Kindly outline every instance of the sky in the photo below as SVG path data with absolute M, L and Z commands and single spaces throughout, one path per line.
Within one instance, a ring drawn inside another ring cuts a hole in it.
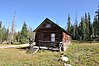
M 59 25 L 63 28 L 66 28 L 67 24 L 68 13 L 69 14 L 70 14 L 71 19 L 71 23 L 74 24 L 76 16 L 77 18 L 78 23 L 80 22 L 81 16 L 84 16 L 85 12 L 88 13 L 90 13 L 91 17 L 91 20 L 92 22 L 95 15 L 95 11 L 97 10 L 98 6 L 98 0 L 0 0 L 0 21 L 2 21 L 2 24 L 6 26 L 4 27 L 8 27 L 11 28 L 12 21 L 14 16 L 15 16 L 15 31 L 19 31 L 23 28 L 22 27 L 23 24 L 25 21 L 28 27 L 32 27 L 34 29 L 46 18 L 48 18 Z

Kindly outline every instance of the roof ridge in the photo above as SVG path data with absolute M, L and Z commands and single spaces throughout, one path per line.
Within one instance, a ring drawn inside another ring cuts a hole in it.
M 70 35 L 67 31 L 54 22 L 48 18 L 44 18 L 46 19 L 34 30 L 34 32 L 40 28 L 38 27 L 41 27 L 44 23 L 48 21 L 49 22 L 54 24 L 60 28 L 61 29 L 63 29 L 61 30 Z

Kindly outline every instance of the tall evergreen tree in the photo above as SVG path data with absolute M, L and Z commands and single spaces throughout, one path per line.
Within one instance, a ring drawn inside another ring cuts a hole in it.
M 86 25 L 85 21 L 83 17 L 81 17 L 81 27 L 80 25 L 81 31 L 81 38 L 82 40 L 86 40 Z
M 94 37 L 97 37 L 98 29 L 97 27 L 98 25 L 97 26 L 98 22 L 97 17 L 95 15 L 93 23 L 94 33 Z
M 5 35 L 5 40 L 8 41 L 9 29 L 10 28 L 6 28 Z
M 70 34 L 71 32 L 71 20 L 70 15 L 68 15 L 67 24 L 67 30 Z
M 17 42 L 21 41 L 20 40 L 21 33 L 20 32 L 16 32 L 16 36 L 15 37 Z
M 89 33 L 88 31 L 89 35 L 88 34 L 89 41 L 91 39 L 92 31 L 93 33 L 93 28 L 91 24 L 91 20 L 90 13 L 88 13 L 88 29 Z
M 24 23 L 22 27 L 20 39 L 20 41 L 22 44 L 27 43 L 28 43 L 28 32 L 27 25 L 24 21 Z
M 84 17 L 85 21 L 84 19 L 85 23 L 85 30 L 86 38 L 85 36 L 86 40 L 89 40 L 89 25 L 87 13 L 85 13 L 85 19 Z
M 96 36 L 98 39 L 99 41 L 99 2 L 98 4 L 98 8 L 96 12 L 95 11 L 96 14 L 97 20 L 96 24 L 97 22 L 96 29 Z
M 6 29 L 4 25 L 2 28 L 2 42 L 6 41 Z
M 71 25 L 70 29 L 71 29 L 70 31 L 71 33 L 70 32 L 72 39 L 76 40 L 75 39 L 75 26 L 73 25 Z
M 94 29 L 93 24 L 94 23 L 90 24 L 90 40 L 93 40 L 94 34 Z

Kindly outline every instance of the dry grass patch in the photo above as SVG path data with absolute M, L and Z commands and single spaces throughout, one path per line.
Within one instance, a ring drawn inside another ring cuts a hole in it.
M 99 43 L 90 43 L 92 44 L 88 43 L 80 43 L 82 44 L 73 43 L 73 44 L 69 46 L 66 52 L 63 52 L 59 53 L 61 52 L 53 52 L 46 50 L 41 50 L 34 54 L 26 53 L 26 50 L 14 49 L 10 48 L 12 49 L 0 49 L 0 66 L 62 66 L 62 62 L 60 61 L 58 61 L 58 60 L 60 56 L 60 54 L 63 53 L 69 57 L 69 59 L 68 63 L 69 63 L 73 66 L 98 66 L 99 64 Z
M 61 62 L 54 59 L 57 59 L 58 55 L 57 52 L 52 53 L 54 52 L 43 50 L 37 52 L 39 53 L 33 54 L 26 53 L 25 54 L 26 50 L 14 49 L 0 49 L 0 66 L 7 66 L 5 65 L 10 66 L 45 66 L 43 65 L 47 66 L 45 65 L 50 66 L 52 65 L 57 66 L 55 65 L 60 66 L 61 66 Z

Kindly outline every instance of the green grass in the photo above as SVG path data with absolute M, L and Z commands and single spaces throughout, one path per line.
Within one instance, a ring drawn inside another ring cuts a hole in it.
M 99 64 L 99 44 L 97 43 L 92 44 L 94 43 L 91 44 L 85 43 L 84 44 L 76 45 L 78 44 L 71 45 L 67 50 L 66 54 L 68 55 L 70 60 L 68 61 L 74 66 L 98 66 Z
M 91 44 L 86 43 L 82 43 L 78 45 L 79 44 L 74 43 L 73 44 L 69 46 L 66 52 L 63 52 L 59 53 L 61 52 L 53 52 L 45 50 L 41 50 L 34 54 L 32 54 L 26 53 L 26 50 L 14 49 L 0 49 L 0 66 L 62 66 L 63 63 L 60 61 L 58 61 L 58 60 L 60 56 L 60 54 L 63 53 L 69 57 L 69 59 L 68 63 L 72 65 L 73 66 L 98 66 L 99 64 L 99 43 L 93 43 L 95 44 L 91 43 Z

